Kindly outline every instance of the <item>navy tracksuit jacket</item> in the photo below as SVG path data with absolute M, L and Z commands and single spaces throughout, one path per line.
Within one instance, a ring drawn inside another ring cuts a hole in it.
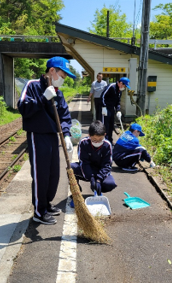
M 27 133 L 27 137 L 29 153 L 29 157 L 31 166 L 32 186 L 32 202 L 35 209 L 35 213 L 39 216 L 43 215 L 46 211 L 54 197 L 56 193 L 59 180 L 59 143 L 57 133 L 57 129 L 51 99 L 49 102 L 43 95 L 47 86 L 47 84 L 43 75 L 37 80 L 29 80 L 22 91 L 18 104 L 18 108 L 23 118 L 23 128 Z M 70 137 L 71 117 L 68 108 L 68 106 L 61 91 L 57 89 L 56 90 L 57 97 L 54 98 L 59 116 L 62 129 L 64 136 L 69 135 Z
M 94 147 L 91 142 L 90 137 L 84 137 L 80 142 L 78 148 L 78 156 L 79 162 L 73 163 L 71 163 L 71 167 L 73 170 L 77 180 L 79 180 L 90 181 L 93 174 L 95 178 L 95 179 L 99 179 L 101 181 L 102 187 L 102 191 L 110 191 L 116 187 L 115 181 L 112 175 L 111 176 L 112 154 L 112 147 L 111 143 L 107 140 L 105 139 L 102 145 L 98 148 Z
M 133 135 L 131 131 L 127 131 L 123 133 L 114 146 L 113 151 L 113 159 L 116 164 L 120 167 L 126 168 L 129 167 L 135 166 L 135 165 L 140 159 L 144 159 L 145 161 L 150 162 L 151 160 L 151 158 L 146 149 L 139 144 L 139 139 Z
M 112 135 L 114 127 L 114 118 L 115 112 L 121 111 L 120 110 L 120 102 L 122 93 L 123 92 L 119 91 L 118 85 L 116 83 L 112 83 L 107 86 L 106 86 L 101 95 L 102 105 L 102 106 L 107 108 L 107 116 L 104 117 L 104 121 L 102 121 L 104 124 L 106 128 L 106 138 L 112 143 L 113 140 Z

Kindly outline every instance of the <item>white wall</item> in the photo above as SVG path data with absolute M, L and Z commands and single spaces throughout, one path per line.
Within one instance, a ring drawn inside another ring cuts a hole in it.
M 121 67 L 125 68 L 127 77 L 129 77 L 129 58 L 137 58 L 137 67 L 139 64 L 139 56 L 131 54 L 126 54 L 117 50 L 111 49 L 91 43 L 77 39 L 75 42 L 74 48 L 83 58 L 91 67 L 94 71 L 94 78 L 95 80 L 98 72 L 103 72 L 103 67 Z M 171 88 L 172 84 L 172 66 L 158 62 L 159 61 L 149 60 L 148 63 L 148 71 L 147 76 L 157 76 L 157 84 L 156 91 L 150 94 L 150 103 L 149 114 L 153 114 L 156 111 L 157 103 L 159 108 L 165 108 L 168 104 L 172 104 L 172 92 Z M 123 93 L 121 101 L 121 110 L 124 115 L 135 115 L 136 111 L 136 105 L 132 106 L 130 102 L 130 98 L 126 92 Z M 137 93 L 138 72 L 136 72 L 136 82 L 135 93 Z M 146 95 L 146 99 L 145 110 L 148 106 L 148 92 Z M 136 101 L 136 96 L 133 96 L 134 100 Z

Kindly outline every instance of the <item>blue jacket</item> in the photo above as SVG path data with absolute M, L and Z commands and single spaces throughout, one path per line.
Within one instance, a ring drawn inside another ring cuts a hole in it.
M 139 143 L 139 139 L 135 136 L 133 135 L 131 131 L 125 131 L 120 137 L 117 141 L 115 145 L 114 144 L 113 155 L 113 160 L 115 161 L 119 160 L 127 155 L 131 154 L 137 147 L 141 147 L 141 145 Z M 145 149 L 144 155 L 144 159 L 149 162 L 151 160 L 150 156 Z
M 22 116 L 23 120 L 23 129 L 28 132 L 43 133 L 57 133 L 57 128 L 53 109 L 51 99 L 49 102 L 43 95 L 47 86 L 46 80 L 43 75 L 40 78 L 40 79 L 28 81 L 22 91 L 20 98 L 18 102 L 18 109 Z M 56 90 L 57 97 L 54 98 L 59 116 L 60 121 L 62 129 L 64 136 L 69 135 L 70 137 L 71 117 L 68 108 L 68 106 L 64 98 L 63 94 L 60 90 Z
M 109 175 L 110 175 L 112 162 L 112 148 L 111 144 L 108 140 L 104 139 L 103 145 L 98 148 L 94 147 L 91 142 L 90 137 L 84 137 L 80 142 L 78 148 L 78 156 L 81 170 L 83 175 L 85 179 L 90 180 L 93 173 L 93 172 L 97 172 L 97 176 L 96 177 L 102 181 Z
M 120 110 L 120 102 L 122 93 L 123 92 L 119 91 L 118 85 L 116 83 L 112 83 L 107 86 L 106 86 L 101 95 L 102 105 L 108 109 L 114 108 L 115 106 L 116 112 Z

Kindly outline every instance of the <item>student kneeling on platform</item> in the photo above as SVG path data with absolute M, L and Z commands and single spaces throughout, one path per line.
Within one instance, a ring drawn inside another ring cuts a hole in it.
M 139 160 L 143 161 L 144 160 L 150 163 L 150 167 L 155 167 L 155 163 L 151 160 L 151 158 L 149 154 L 144 147 L 139 144 L 139 141 L 138 136 L 145 136 L 140 125 L 135 123 L 130 126 L 130 129 L 122 134 L 114 146 L 113 153 L 113 159 L 116 164 L 124 170 L 127 171 L 136 171 L 139 169 L 138 168 L 134 166 L 139 162 Z
M 79 144 L 78 149 L 78 156 L 79 162 L 71 163 L 71 168 L 73 169 L 76 179 L 79 185 L 79 180 L 90 182 L 90 186 L 92 191 L 96 190 L 99 196 L 102 192 L 106 192 L 110 191 L 116 187 L 115 180 L 111 174 L 112 156 L 112 146 L 110 142 L 105 138 L 106 132 L 104 124 L 101 121 L 97 120 L 92 122 L 89 128 L 89 136 L 82 139 Z M 73 202 L 71 202 L 71 206 L 73 206 Z M 80 189 L 82 191 L 81 186 Z

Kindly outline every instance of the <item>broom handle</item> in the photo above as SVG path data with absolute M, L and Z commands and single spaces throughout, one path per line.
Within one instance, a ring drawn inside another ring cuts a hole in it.
M 59 135 L 60 135 L 60 138 L 61 142 L 65 157 L 67 165 L 67 169 L 71 169 L 71 167 L 68 154 L 67 151 L 65 142 L 61 126 L 59 116 L 57 110 L 57 109 L 54 102 L 54 98 L 52 98 L 51 101 L 52 101 L 52 105 L 54 112 L 55 119 Z M 47 82 L 49 87 L 51 85 L 51 81 L 49 77 L 47 77 Z

